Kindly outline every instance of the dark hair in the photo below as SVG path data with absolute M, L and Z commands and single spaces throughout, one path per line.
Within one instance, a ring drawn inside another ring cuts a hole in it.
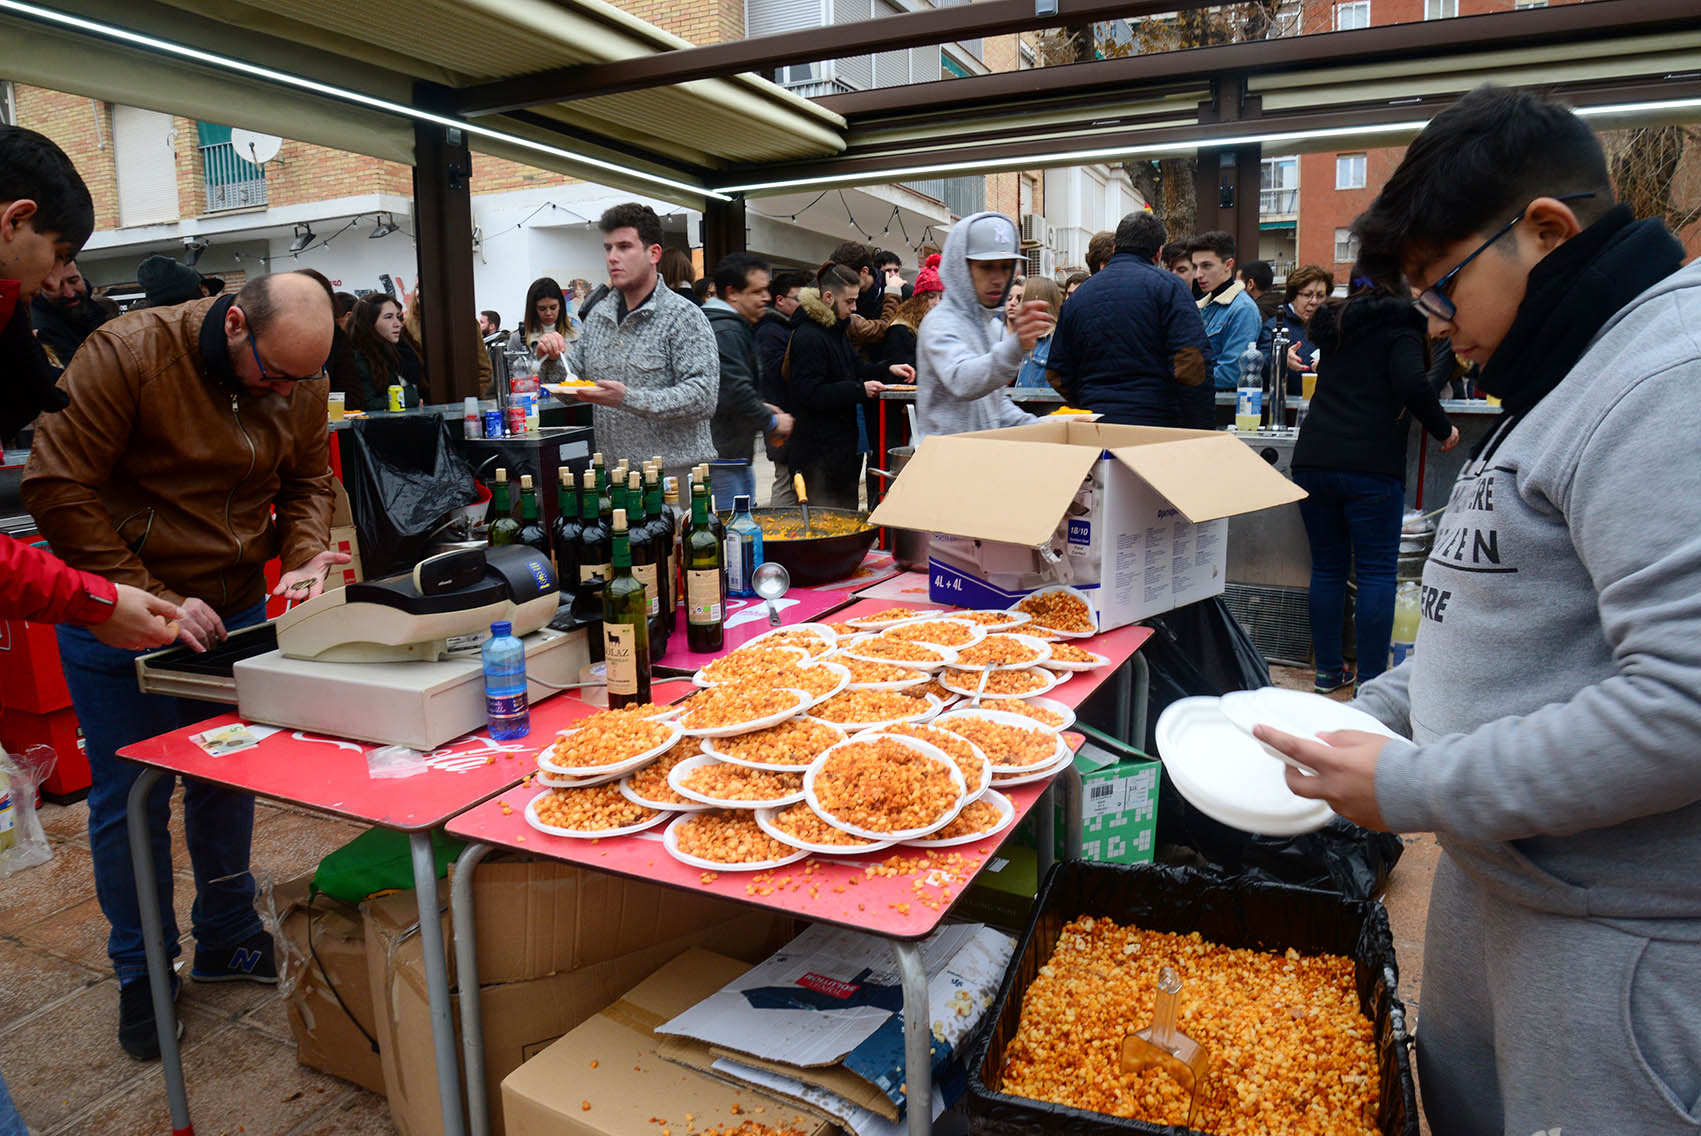
M 602 214 L 598 222 L 600 231 L 606 235 L 618 229 L 629 227 L 635 229 L 641 243 L 646 247 L 663 244 L 664 235 L 661 221 L 651 207 L 634 202 L 630 202 L 610 207 Z
M 1070 288 L 1082 283 L 1089 279 L 1091 274 L 1084 271 L 1077 271 L 1069 274 L 1065 279 L 1063 289 L 1066 295 Z
M 886 265 L 901 266 L 901 261 L 898 255 L 894 252 L 882 249 L 877 251 L 873 258 L 873 266 L 876 271 L 882 271 Z
M 665 286 L 675 289 L 690 286 L 697 278 L 695 266 L 689 253 L 674 247 L 664 248 L 657 267 Z
M 525 303 L 525 309 L 520 328 L 523 338 L 527 338 L 535 331 L 555 330 L 566 336 L 570 324 L 565 297 L 557 281 L 547 276 L 536 280 L 528 287 Z M 551 328 L 542 328 L 537 321 L 536 306 L 539 299 L 556 299 L 560 306 L 556 324 Z
M 1326 295 L 1333 292 L 1334 282 L 1332 273 L 1317 265 L 1306 265 L 1298 268 L 1288 274 L 1285 283 L 1285 301 L 1291 304 L 1306 287 L 1321 281 L 1325 286 Z
M 1274 276 L 1272 267 L 1267 261 L 1257 260 L 1240 267 L 1240 276 L 1245 280 L 1249 281 L 1263 292 L 1269 292 L 1274 286 Z
M 702 277 L 691 283 L 690 288 L 695 302 L 701 305 L 709 296 L 710 289 L 713 285 L 712 279 L 708 277 Z
M 1115 235 L 1108 231 L 1102 231 L 1094 234 L 1088 244 L 1085 257 L 1088 268 L 1091 273 L 1096 273 L 1104 267 L 1115 253 L 1116 249 Z
M 810 286 L 811 282 L 809 274 L 801 270 L 787 269 L 774 274 L 770 283 L 771 300 L 785 295 L 792 290 Z
M 1593 131 L 1567 107 L 1532 94 L 1484 84 L 1435 116 L 1410 147 L 1367 211 L 1352 225 L 1362 250 L 1406 260 L 1408 249 L 1426 255 L 1472 235 L 1489 233 L 1536 197 L 1590 192 L 1596 196 L 1571 203 L 1580 223 L 1587 226 L 1613 206 L 1613 193 L 1603 149 Z
M 854 292 L 860 290 L 861 282 L 860 277 L 854 268 L 835 261 L 830 261 L 823 264 L 817 274 L 816 283 L 818 290 L 825 292 L 831 291 L 836 293 L 848 289 Z
M 748 252 L 733 252 L 723 257 L 715 266 L 712 277 L 718 295 L 724 300 L 728 291 L 743 291 L 747 289 L 751 274 L 757 271 L 768 271 L 770 266 L 767 261 L 756 255 Z
M 1162 222 L 1150 211 L 1139 211 L 1130 213 L 1122 217 L 1115 232 L 1114 247 L 1117 253 L 1129 252 L 1144 260 L 1151 261 L 1165 243 L 1166 233 Z
M 1167 242 L 1162 247 L 1159 256 L 1166 268 L 1171 268 L 1177 263 L 1189 259 L 1191 254 L 1191 238 L 1183 238 Z
M 400 370 L 400 355 L 397 347 L 376 334 L 375 323 L 387 303 L 400 309 L 399 301 L 383 292 L 375 292 L 358 300 L 354 307 L 348 331 L 353 348 L 366 363 L 373 389 L 380 392 L 389 385 L 389 377 Z
M 344 291 L 335 291 L 333 295 L 333 313 L 335 318 L 340 319 L 351 312 L 359 299 L 354 294 Z
M 874 266 L 873 253 L 867 245 L 852 241 L 846 241 L 837 246 L 829 257 L 830 262 L 845 266 L 858 273 L 865 269 L 872 271 Z
M 1236 252 L 1236 243 L 1232 235 L 1224 231 L 1214 230 L 1197 235 L 1188 243 L 1189 255 L 1208 251 L 1224 261 L 1235 258 Z
M 35 201 L 38 209 L 29 221 L 36 234 L 52 234 L 71 246 L 73 257 L 90 237 L 94 226 L 94 209 L 91 194 L 70 159 L 53 141 L 34 131 L 14 126 L 0 126 L 0 203 L 27 199 Z
M 478 313 L 490 324 L 499 330 L 501 326 L 501 318 L 495 310 L 486 309 Z

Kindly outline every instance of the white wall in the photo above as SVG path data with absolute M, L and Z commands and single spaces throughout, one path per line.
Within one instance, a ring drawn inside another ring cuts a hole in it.
M 293 255 L 289 251 L 292 236 L 274 238 L 269 242 L 270 270 L 276 272 L 311 268 L 325 274 L 335 290 L 353 293 L 382 290 L 380 276 L 388 272 L 394 280 L 399 295 L 416 287 L 418 279 L 415 243 L 406 233 L 413 226 L 410 218 L 396 217 L 403 229 L 382 238 L 372 239 L 367 235 L 372 229 L 369 221 L 324 245 Z M 249 271 L 255 275 L 262 271 L 261 266 L 250 266 Z M 328 237 L 336 230 L 318 232 L 318 238 Z

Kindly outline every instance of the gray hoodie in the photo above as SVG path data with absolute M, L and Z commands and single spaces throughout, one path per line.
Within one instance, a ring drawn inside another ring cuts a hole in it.
M 1535 910 L 1621 922 L 1660 919 L 1663 938 L 1701 939 L 1701 570 L 1701 463 L 1695 459 L 1695 405 L 1701 386 L 1701 264 L 1692 264 L 1652 287 L 1615 314 L 1558 386 L 1460 472 L 1423 579 L 1421 636 L 1414 659 L 1367 686 L 1356 703 L 1418 743 L 1392 742 L 1380 753 L 1375 792 L 1384 820 L 1396 831 L 1434 831 L 1461 868 L 1486 889 Z
M 946 239 L 939 270 L 944 289 L 943 298 L 923 320 L 918 333 L 917 364 L 917 439 L 928 434 L 950 434 L 1015 426 L 1036 420 L 1011 401 L 1006 387 L 1017 377 L 1024 354 L 1016 337 L 1000 338 L 1002 304 L 989 308 L 979 303 L 964 253 L 969 223 L 979 217 L 1002 214 L 978 213 L 961 219 Z

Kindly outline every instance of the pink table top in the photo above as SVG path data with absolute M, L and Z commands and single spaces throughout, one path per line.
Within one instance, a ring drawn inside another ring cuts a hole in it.
M 1072 677 L 1043 695 L 1075 709 L 1115 674 L 1153 633 L 1149 627 L 1129 625 L 1088 638 L 1068 640 L 1073 644 L 1109 658 L 1112 664 L 1089 671 L 1072 672 Z M 839 622 L 896 607 L 912 608 L 918 611 L 948 611 L 953 609 L 919 599 L 859 598 L 857 602 L 833 614 L 832 621 Z M 923 585 L 922 596 L 926 595 L 924 574 L 905 573 L 921 580 Z M 901 576 L 880 588 L 905 579 Z
M 664 823 L 642 834 L 593 840 L 559 837 L 532 828 L 524 818 L 525 805 L 546 789 L 532 784 L 512 789 L 450 820 L 446 830 L 454 836 L 682 889 L 708 892 L 719 897 L 894 938 L 915 940 L 930 934 L 997 848 L 1012 833 L 1052 781 L 1048 780 L 1000 790 L 1013 801 L 1016 817 L 1003 831 L 971 844 L 935 849 L 899 846 L 854 856 L 813 855 L 776 869 L 756 872 L 726 870 L 715 873 L 675 860 L 662 845 Z M 893 869 L 891 874 L 868 875 L 869 868 Z M 1079 746 L 1080 734 L 1068 735 L 1072 745 Z
M 526 737 L 505 741 L 493 741 L 486 730 L 475 731 L 428 754 L 428 771 L 398 779 L 374 779 L 368 772 L 366 753 L 382 746 L 279 728 L 256 747 L 220 757 L 210 756 L 188 738 L 206 730 L 244 722 L 237 714 L 227 714 L 120 749 L 120 757 L 242 791 L 401 831 L 418 831 L 441 826 L 448 818 L 508 788 L 536 769 L 535 754 L 554 740 L 555 732 L 596 711 L 574 694 L 561 693 L 531 706 L 531 731 Z M 679 697 L 690 689 L 688 682 L 657 683 L 652 696 L 661 702 Z
M 669 638 L 669 651 L 652 665 L 687 672 L 693 672 L 770 629 L 765 601 L 758 598 L 729 597 L 726 603 L 724 643 L 721 651 L 702 654 L 690 651 L 687 643 L 684 607 L 679 608 L 677 628 Z M 793 588 L 778 602 L 782 626 L 815 621 L 852 599 L 852 594 L 834 586 L 819 588 Z

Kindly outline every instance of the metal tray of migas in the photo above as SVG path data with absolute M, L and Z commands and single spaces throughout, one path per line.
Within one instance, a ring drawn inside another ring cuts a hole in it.
M 275 624 L 267 622 L 231 633 L 228 640 L 205 652 L 196 652 L 180 644 L 138 657 L 135 662 L 139 686 L 143 693 L 160 694 L 235 705 L 237 697 L 233 668 L 237 662 L 278 650 Z

